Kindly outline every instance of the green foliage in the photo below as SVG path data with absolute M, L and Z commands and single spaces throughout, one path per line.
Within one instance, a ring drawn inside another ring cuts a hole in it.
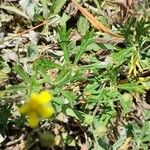
M 79 147 L 84 150 L 84 143 L 87 149 L 98 150 L 102 149 L 107 150 L 111 149 L 116 150 L 124 144 L 127 138 L 131 138 L 131 144 L 134 149 L 149 149 L 148 145 L 150 137 L 150 133 L 149 110 L 146 114 L 143 108 L 143 100 L 146 104 L 147 97 L 150 87 L 150 56 L 150 35 L 150 30 L 149 17 L 145 14 L 139 18 L 129 17 L 122 25 L 119 29 L 114 27 L 117 31 L 122 33 L 124 41 L 120 43 L 115 43 L 113 38 L 93 29 L 87 19 L 82 16 L 73 16 L 72 3 L 62 0 L 42 0 L 36 1 L 24 0 L 20 0 L 19 4 L 24 11 L 12 6 L 0 6 L 1 9 L 15 13 L 29 21 L 21 28 L 29 28 L 46 20 L 45 26 L 35 29 L 38 39 L 36 43 L 26 41 L 22 44 L 16 44 L 11 50 L 18 56 L 18 60 L 11 59 L 11 55 L 6 57 L 2 50 L 0 60 L 0 75 L 1 93 L 0 98 L 2 98 L 0 112 L 0 134 L 6 136 L 7 127 L 12 114 L 12 102 L 18 108 L 26 98 L 34 92 L 39 92 L 45 89 L 49 90 L 53 95 L 52 104 L 55 109 L 55 114 L 53 120 L 44 120 L 40 123 L 38 128 L 33 131 L 34 136 L 37 134 L 42 147 L 55 147 L 56 137 L 59 139 L 58 145 L 66 149 L 67 146 L 73 147 Z M 21 117 L 17 117 L 11 122 L 19 127 L 23 127 L 28 129 L 24 121 L 25 118 Z M 101 8 L 99 0 L 94 0 L 90 2 L 95 5 L 96 9 L 92 7 L 88 7 L 96 13 Z M 143 113 L 140 115 L 146 117 L 138 121 L 135 116 L 138 109 Z M 72 19 L 77 19 L 76 26 L 70 26 Z M 6 43 L 6 49 L 12 47 Z M 15 32 L 22 27 L 17 26 Z M 50 130 L 54 133 L 47 133 L 47 130 Z M 100 38 L 102 42 L 96 42 Z M 108 19 L 101 13 L 102 17 Z M 88 1 L 84 6 L 87 7 Z M 25 33 L 29 36 L 32 34 Z M 8 99 L 11 99 L 8 104 Z M 14 27 L 10 29 L 14 30 Z
M 2 134 L 2 136 L 5 136 L 5 133 L 7 129 L 7 127 L 9 120 L 8 120 L 11 114 L 11 106 L 5 105 L 1 107 L 0 110 L 0 114 L 4 114 L 0 116 L 0 134 Z
M 77 24 L 77 29 L 80 34 L 84 36 L 87 31 L 88 31 L 90 26 L 88 21 L 83 17 L 81 16 Z
M 149 142 L 150 134 L 150 122 L 148 121 L 144 123 L 142 127 L 139 127 L 141 126 L 135 123 L 131 124 L 129 124 L 129 129 L 128 134 L 132 134 L 134 138 L 133 141 L 134 145 L 133 149 L 138 149 L 143 148 L 141 149 L 147 150 L 148 148 L 147 142 Z
M 62 7 L 66 2 L 68 0 L 53 0 L 53 5 L 52 9 L 53 7 L 53 12 L 56 14 L 60 11 Z
M 35 60 L 34 66 L 35 70 L 37 70 L 39 72 L 43 72 L 44 73 L 49 69 L 57 68 L 61 68 L 62 67 L 58 64 L 57 64 L 50 60 L 46 58 L 42 59 L 40 59 L 36 61 Z
M 87 46 L 91 44 L 92 42 L 93 44 L 93 39 L 94 33 L 92 30 L 91 32 L 87 32 L 83 38 L 81 42 L 80 49 L 77 50 L 75 58 L 74 64 L 77 64 L 81 56 L 86 50 Z
M 69 43 L 70 45 L 69 40 L 69 32 L 67 32 L 65 27 L 61 27 L 63 28 L 60 28 L 59 33 L 59 42 L 64 53 L 64 58 L 67 64 L 68 62 L 69 64 L 70 59 L 69 61 L 70 54 Z

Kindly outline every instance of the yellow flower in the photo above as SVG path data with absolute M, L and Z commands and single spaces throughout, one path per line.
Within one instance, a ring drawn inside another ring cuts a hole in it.
M 36 93 L 32 93 L 28 100 L 27 101 L 24 105 L 20 107 L 20 112 L 21 114 L 25 114 L 28 117 L 27 122 L 29 126 L 33 128 L 37 126 L 41 119 L 46 118 L 48 118 L 52 116 L 54 112 L 53 108 L 49 106 L 49 103 L 52 99 L 52 95 L 47 91 L 42 91 L 42 92 L 38 94 Z
M 29 114 L 28 113 L 28 117 L 27 121 L 29 126 L 33 128 L 37 127 L 39 122 L 39 119 L 36 113 L 32 112 Z

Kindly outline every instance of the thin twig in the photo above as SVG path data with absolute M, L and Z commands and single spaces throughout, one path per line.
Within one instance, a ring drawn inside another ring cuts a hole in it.
M 31 28 L 19 33 L 15 35 L 9 39 L 5 41 L 4 42 L 4 43 L 15 38 L 19 36 L 23 36 L 22 35 L 27 33 L 40 27 L 46 24 L 47 22 L 47 20 L 44 20 L 43 22 Z

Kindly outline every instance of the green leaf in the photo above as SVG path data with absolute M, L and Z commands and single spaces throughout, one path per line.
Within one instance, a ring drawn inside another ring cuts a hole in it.
M 35 4 L 30 3 L 26 8 L 26 12 L 30 19 L 34 19 L 33 18 L 35 14 Z
M 80 49 L 77 51 L 75 58 L 74 64 L 77 64 L 80 59 L 80 58 L 82 55 L 86 50 L 87 46 L 94 42 L 94 41 L 93 37 L 95 33 L 92 31 L 91 32 L 87 32 L 85 36 L 82 38 L 81 43 Z
M 120 98 L 120 103 L 123 109 L 123 112 L 126 114 L 130 112 L 132 110 L 132 106 L 133 102 L 132 103 L 133 98 L 131 94 L 125 93 L 124 95 L 123 93 L 121 100 Z
M 71 74 L 71 70 L 65 69 L 64 70 L 62 69 L 58 76 L 56 81 L 56 85 L 61 85 L 65 83 L 70 80 Z
M 118 65 L 120 65 L 126 61 L 128 57 L 129 58 L 131 56 L 131 52 L 133 49 L 133 47 L 125 49 L 121 50 L 120 48 L 120 51 L 112 54 L 113 61 Z
M 44 133 L 41 133 L 40 136 L 39 141 L 42 147 L 51 147 L 49 146 L 53 145 L 55 137 L 53 134 L 54 133 L 48 132 Z
M 66 98 L 68 99 L 66 100 L 69 100 L 71 102 L 75 100 L 77 96 L 73 93 L 73 92 L 61 89 L 57 90 Z
M 71 147 L 75 147 L 76 143 L 75 144 L 75 139 L 71 136 L 65 132 L 63 132 L 61 136 L 61 138 L 66 145 Z
M 60 23 L 61 26 L 65 26 L 67 21 L 70 19 L 70 16 L 65 13 L 64 12 L 61 18 Z
M 113 46 L 115 45 L 108 44 L 104 44 L 100 43 L 98 44 L 101 49 L 109 50 L 113 52 L 114 50 L 118 50 L 117 47 Z M 109 41 L 109 40 L 108 39 L 108 41 Z
M 117 141 L 116 141 L 112 147 L 113 150 L 117 150 L 121 145 L 124 145 L 122 144 L 126 141 L 125 140 L 123 137 L 119 137 Z
M 0 135 L 1 133 L 4 137 L 5 136 L 5 132 L 7 129 L 8 120 L 11 114 L 11 106 L 5 105 L 1 107 L 0 110 Z
M 35 57 L 34 58 L 37 56 L 38 52 L 37 46 L 33 44 L 32 44 L 28 46 L 27 53 L 28 57 L 33 57 L 31 58 Z
M 141 93 L 145 93 L 146 88 L 142 85 L 138 85 L 137 83 L 127 83 L 123 84 L 119 84 L 118 87 L 117 85 L 118 89 L 126 90 L 130 92 L 136 92 Z
M 82 16 L 78 19 L 80 20 L 77 22 L 77 28 L 78 32 L 82 35 L 85 35 L 88 30 L 90 26 L 90 25 L 87 19 Z
M 85 118 L 84 122 L 88 124 L 89 125 L 91 125 L 94 119 L 94 116 L 93 116 L 89 114 L 85 114 Z
M 23 10 L 27 10 L 26 9 L 30 2 L 30 0 L 20 0 L 19 3 L 23 9 Z
M 145 143 L 148 142 L 149 142 L 150 137 L 150 133 L 149 135 L 146 135 L 146 136 L 142 138 L 142 142 L 144 143 L 145 141 Z
M 52 5 L 54 14 L 56 14 L 61 10 L 63 6 L 66 2 L 68 0 L 53 0 L 53 7 Z
M 66 114 L 77 119 L 79 119 L 77 115 L 76 114 L 73 109 L 69 108 L 66 109 Z
M 146 120 L 150 120 L 150 110 L 145 110 L 144 113 L 144 119 Z
M 83 122 L 84 120 L 84 113 L 73 109 L 71 108 L 67 108 L 66 110 L 66 114 L 79 120 Z
M 62 111 L 62 108 L 60 108 L 64 106 L 65 103 L 66 105 L 65 101 L 62 96 L 58 96 L 60 97 L 53 97 L 53 99 L 52 103 L 56 104 L 55 105 L 56 110 Z
M 70 58 L 70 51 L 69 44 L 70 46 L 69 37 L 69 32 L 66 31 L 66 27 L 61 27 L 58 32 L 59 34 L 59 42 L 62 49 L 64 53 L 64 58 L 66 63 L 69 63 L 70 61 L 69 56 Z
M 96 51 L 100 50 L 100 46 L 99 45 L 95 43 L 92 43 L 88 45 L 86 49 L 86 51 L 92 50 Z
M 15 65 L 13 69 L 14 69 L 14 70 L 22 79 L 28 83 L 29 81 L 30 83 L 30 77 L 29 76 L 23 69 L 20 65 Z
M 60 68 L 62 67 L 58 64 L 57 64 L 50 60 L 46 58 L 42 59 L 38 59 L 38 60 L 34 62 L 34 67 L 37 71 L 44 72 L 49 70 L 50 69 L 56 68 Z
M 95 92 L 95 88 L 96 90 L 99 86 L 100 85 L 96 82 L 92 83 L 94 84 L 88 84 L 84 90 L 84 92 L 92 93 Z
M 8 79 L 8 78 L 7 74 L 2 71 L 0 71 L 0 85 Z
M 46 20 L 48 16 L 48 9 L 49 11 L 48 6 L 47 2 L 49 1 L 46 0 L 40 0 L 41 4 L 42 2 L 43 10 L 43 15 Z
M 150 121 L 146 121 L 148 122 L 145 122 L 143 127 L 140 133 L 140 139 L 143 141 L 143 139 L 146 140 L 147 138 L 145 137 L 150 136 Z M 146 141 L 143 142 L 149 142 L 148 141 L 150 140 Z
M 104 125 L 100 124 L 99 123 L 99 127 L 96 127 L 95 131 L 95 135 L 97 135 L 99 137 L 103 137 L 107 135 L 107 129 Z

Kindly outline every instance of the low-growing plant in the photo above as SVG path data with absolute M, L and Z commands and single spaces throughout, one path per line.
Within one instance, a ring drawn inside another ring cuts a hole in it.
M 77 30 L 67 26 L 67 22 L 69 18 L 64 12 L 61 18 L 60 11 L 67 0 L 45 1 L 47 0 L 33 1 L 27 1 L 21 0 L 19 3 L 30 18 L 30 23 L 46 20 L 47 22 L 44 26 L 41 36 L 44 36 L 44 40 L 50 36 L 50 27 L 49 22 L 58 16 L 59 20 L 59 24 L 52 28 L 53 36 L 52 44 L 48 40 L 48 44 L 56 46 L 56 50 L 52 47 L 47 45 L 41 40 L 41 45 L 32 41 L 25 46 L 25 54 L 18 51 L 16 52 L 19 58 L 17 62 L 5 62 L 5 57 L 0 58 L 0 67 L 5 74 L 0 72 L 0 76 L 2 76 L 2 90 L 0 97 L 2 99 L 1 104 L 0 114 L 5 114 L 0 117 L 0 133 L 4 138 L 7 133 L 9 125 L 15 124 L 18 127 L 22 127 L 32 131 L 31 136 L 38 135 L 38 139 L 43 147 L 49 147 L 54 148 L 58 146 L 67 149 L 67 146 L 78 147 L 82 148 L 84 144 L 87 149 L 102 150 L 117 149 L 121 150 L 123 146 L 127 149 L 130 147 L 133 149 L 149 149 L 149 141 L 150 135 L 149 120 L 145 118 L 137 118 L 138 109 L 142 109 L 141 116 L 146 112 L 142 107 L 150 87 L 149 80 L 150 63 L 149 56 L 149 45 L 150 39 L 149 35 L 150 29 L 149 20 L 149 16 L 144 15 L 140 18 L 130 18 L 119 28 L 122 35 L 123 41 L 121 44 L 101 43 L 95 42 L 99 35 L 108 41 L 110 37 L 94 30 L 85 18 L 80 17 L 77 26 Z M 72 38 L 72 34 L 74 30 L 79 37 Z M 10 75 L 14 77 L 16 81 L 11 82 Z M 94 3 L 99 8 L 99 2 L 95 0 Z

